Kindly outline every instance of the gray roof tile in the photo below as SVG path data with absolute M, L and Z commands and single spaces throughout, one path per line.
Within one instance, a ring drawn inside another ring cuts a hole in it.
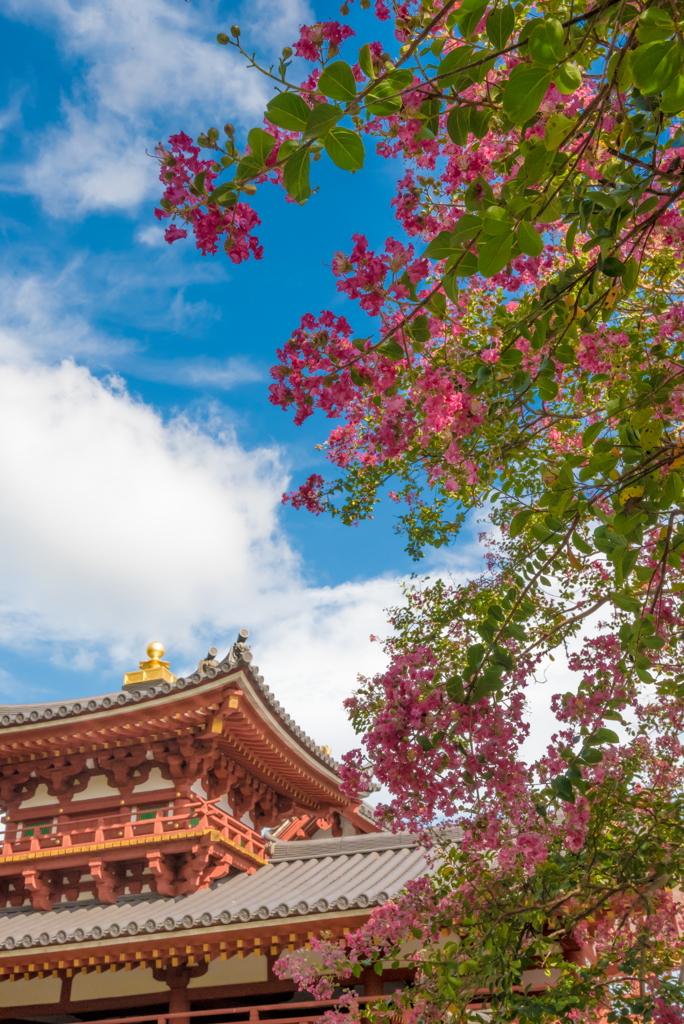
M 105 905 L 95 901 L 63 904 L 48 912 L 19 908 L 0 912 L 0 947 L 5 950 L 83 941 L 124 934 L 148 933 L 239 922 L 258 921 L 353 907 L 364 908 L 384 902 L 401 891 L 409 880 L 419 877 L 428 870 L 424 854 L 413 836 L 380 834 L 319 841 L 276 843 L 272 861 L 251 875 L 241 874 L 215 883 L 212 887 L 182 897 L 162 898 L 153 895 L 123 898 L 115 905 Z
M 154 682 L 131 689 L 113 693 L 57 702 L 22 704 L 0 704 L 0 728 L 19 725 L 29 725 L 35 722 L 54 720 L 124 706 L 143 701 L 157 700 L 166 697 L 169 693 L 191 688 L 212 679 L 222 676 L 239 667 L 245 670 L 255 688 L 295 739 L 310 750 L 322 762 L 334 771 L 338 772 L 339 764 L 300 729 L 275 698 L 259 672 L 258 666 L 252 665 L 253 656 L 248 645 L 240 639 L 230 649 L 226 657 L 217 667 L 207 666 L 185 678 L 181 677 L 174 682 Z M 373 783 L 370 789 L 375 790 L 380 787 Z M 240 630 L 245 637 L 249 635 L 246 630 Z

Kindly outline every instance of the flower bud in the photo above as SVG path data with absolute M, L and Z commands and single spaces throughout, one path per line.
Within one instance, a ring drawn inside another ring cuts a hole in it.
M 234 124 L 229 123 L 224 124 L 224 131 L 226 135 L 232 138 L 235 132 Z
M 343 16 L 347 16 L 349 13 L 349 7 L 347 3 L 345 1 L 340 8 L 340 14 Z
M 246 195 L 252 195 L 256 194 L 257 186 L 253 183 L 248 183 L 242 186 L 242 191 L 244 191 Z
M 371 5 L 370 0 L 360 0 L 360 5 L 361 9 L 365 10 L 369 9 Z
M 284 46 L 282 50 L 282 58 L 287 59 L 292 56 L 293 52 L 292 48 L 288 46 Z
M 222 45 L 227 45 L 229 42 L 229 37 L 224 33 L 219 33 L 217 36 L 217 42 Z
M 216 142 L 219 137 L 219 130 L 213 127 L 206 132 L 207 136 L 211 142 Z
M 236 39 L 240 37 L 241 31 L 239 26 L 238 25 L 235 25 L 231 26 L 231 33 Z

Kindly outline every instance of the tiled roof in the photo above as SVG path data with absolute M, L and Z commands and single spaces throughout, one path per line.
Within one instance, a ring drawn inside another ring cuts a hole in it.
M 335 839 L 276 843 L 270 862 L 251 875 L 240 874 L 218 882 L 207 889 L 176 898 L 147 895 L 121 898 L 115 906 L 92 900 L 63 904 L 44 912 L 21 908 L 0 910 L 0 947 L 5 950 L 94 940 L 128 934 L 164 932 L 222 924 L 256 922 L 354 908 L 363 909 L 383 903 L 401 891 L 409 880 L 422 876 L 428 869 L 423 852 L 412 835 L 379 833 Z
M 141 702 L 150 702 L 162 699 L 171 693 L 189 689 L 213 679 L 218 678 L 239 667 L 246 671 L 255 688 L 294 738 L 322 762 L 334 771 L 339 770 L 339 764 L 310 738 L 294 721 L 276 699 L 260 674 L 257 666 L 251 665 L 253 657 L 249 646 L 240 639 L 232 646 L 225 659 L 216 667 L 205 667 L 205 662 L 200 663 L 202 670 L 172 682 L 151 683 L 129 690 L 59 702 L 24 704 L 0 704 L 0 728 L 80 715 Z M 241 635 L 248 636 L 248 631 L 240 630 Z M 372 789 L 379 788 L 373 784 Z

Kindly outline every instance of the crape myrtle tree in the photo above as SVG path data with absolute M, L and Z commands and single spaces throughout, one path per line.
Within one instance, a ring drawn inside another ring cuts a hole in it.
M 394 829 L 416 830 L 433 842 L 433 872 L 373 912 L 368 924 L 338 944 L 319 940 L 316 964 L 292 954 L 287 966 L 297 980 L 325 996 L 340 982 L 351 987 L 364 969 L 414 961 L 416 984 L 397 997 L 405 1012 L 424 1020 L 683 1022 L 684 950 L 679 889 L 684 873 L 683 812 L 684 647 L 684 317 L 682 289 L 684 163 L 684 3 L 673 0 L 545 0 L 512 6 L 499 0 L 411 0 L 391 7 L 377 0 L 374 16 L 395 28 L 391 52 L 374 39 L 373 11 L 363 42 L 343 20 L 308 25 L 270 68 L 244 49 L 238 25 L 218 37 L 274 86 L 263 121 L 240 140 L 231 124 L 158 146 L 164 194 L 157 212 L 170 242 L 192 233 L 204 255 L 223 249 L 235 264 L 262 255 L 251 196 L 276 182 L 291 202 L 325 204 L 335 196 L 314 193 L 317 161 L 329 160 L 344 172 L 361 172 L 367 147 L 397 164 L 396 233 L 377 253 L 368 247 L 360 206 L 351 252 L 333 254 L 337 287 L 373 319 L 370 337 L 331 311 L 307 312 L 279 351 L 269 395 L 299 423 L 319 409 L 336 421 L 325 447 L 339 478 L 311 477 L 284 500 L 356 524 L 389 492 L 411 555 L 453 540 L 469 510 L 490 509 L 492 528 L 485 541 L 485 572 L 464 586 L 427 581 L 407 587 L 404 606 L 393 611 L 387 671 L 361 683 L 346 705 L 363 744 L 344 759 L 345 785 L 361 792 L 373 773 L 391 794 L 378 815 Z M 520 750 L 529 732 L 526 691 L 540 664 L 564 647 L 577 685 L 551 699 L 557 725 L 543 756 L 532 762 Z

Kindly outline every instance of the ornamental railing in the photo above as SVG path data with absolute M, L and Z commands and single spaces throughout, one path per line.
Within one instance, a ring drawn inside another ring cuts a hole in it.
M 2 845 L 2 856 L 20 853 L 102 843 L 154 835 L 165 836 L 190 830 L 212 829 L 247 853 L 264 858 L 265 840 L 247 826 L 231 817 L 211 802 L 199 797 L 180 806 L 170 805 L 130 809 L 117 813 L 104 813 L 76 818 L 68 817 L 39 822 L 21 823 L 5 839 Z
M 237 1024 L 242 1021 L 246 1021 L 250 1024 L 312 1024 L 320 1018 L 325 1011 L 339 1007 L 336 1000 L 311 1000 L 304 1002 L 295 1002 L 242 1007 L 168 1013 L 156 1013 L 120 1018 L 101 1018 L 91 1024 L 163 1024 L 201 1024 L 203 1017 L 217 1018 L 228 1024 Z M 387 1005 L 383 1014 L 383 998 L 375 996 L 357 997 L 357 1002 L 362 1006 L 369 1002 L 375 1003 L 373 1010 L 388 1024 L 400 1024 L 401 1014 L 390 1012 Z

